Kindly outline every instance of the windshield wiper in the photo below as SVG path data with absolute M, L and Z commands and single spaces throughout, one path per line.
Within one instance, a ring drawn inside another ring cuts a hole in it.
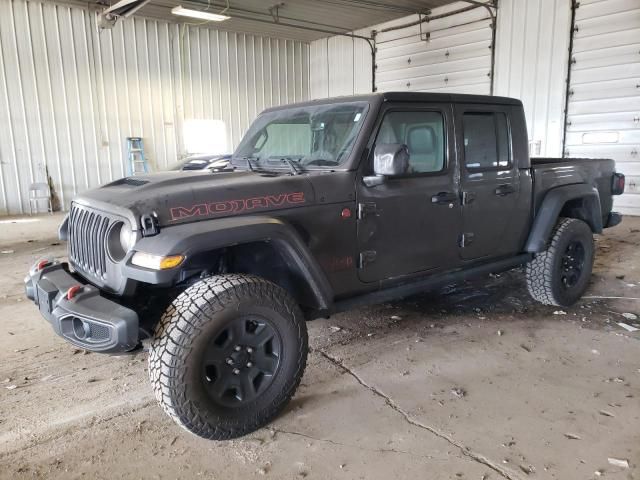
M 256 170 L 257 163 L 255 165 L 251 162 L 254 161 L 258 162 L 257 161 L 257 157 L 253 156 L 244 156 L 240 157 L 234 157 L 245 161 L 246 161 L 248 169 L 252 172 L 255 172 Z
M 248 169 L 253 172 L 257 172 L 278 173 L 278 170 L 270 169 L 265 165 L 260 162 L 260 158 L 255 156 L 240 156 L 235 158 L 246 161 Z M 287 165 L 293 175 L 298 175 L 302 174 L 304 170 L 291 158 L 287 157 L 279 157 L 278 160 L 279 160 Z
M 282 157 L 281 160 L 288 165 L 293 175 L 298 175 L 302 174 L 304 170 L 301 168 L 299 164 L 288 157 Z

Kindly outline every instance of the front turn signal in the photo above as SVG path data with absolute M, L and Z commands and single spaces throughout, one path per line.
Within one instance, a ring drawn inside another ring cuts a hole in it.
M 138 266 L 154 270 L 164 270 L 174 268 L 178 266 L 183 262 L 185 257 L 182 255 L 165 256 L 155 255 L 143 252 L 135 252 L 131 260 L 131 264 Z

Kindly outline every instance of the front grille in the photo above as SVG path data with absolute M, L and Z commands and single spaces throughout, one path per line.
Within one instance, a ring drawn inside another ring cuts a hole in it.
M 106 272 L 106 240 L 110 222 L 108 217 L 94 210 L 74 203 L 71 208 L 69 218 L 68 255 L 76 267 L 94 275 L 99 278 L 103 278 Z

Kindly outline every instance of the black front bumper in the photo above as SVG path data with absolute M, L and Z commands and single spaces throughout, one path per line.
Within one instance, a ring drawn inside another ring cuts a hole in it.
M 139 320 L 136 312 L 102 296 L 97 288 L 84 282 L 69 272 L 66 264 L 52 261 L 44 266 L 40 261 L 30 271 L 25 280 L 26 296 L 38 306 L 41 313 L 51 324 L 56 333 L 71 343 L 86 350 L 102 353 L 122 353 L 136 348 L 139 343 Z M 79 290 L 69 299 L 67 294 L 70 288 L 80 286 Z

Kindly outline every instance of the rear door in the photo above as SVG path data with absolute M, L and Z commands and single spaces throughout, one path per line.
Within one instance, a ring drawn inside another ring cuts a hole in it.
M 460 233 L 461 219 L 458 186 L 456 180 L 456 168 L 453 129 L 453 112 L 449 104 L 421 104 L 420 106 L 388 105 L 381 114 L 382 119 L 369 146 L 369 152 L 373 152 L 377 144 L 406 144 L 410 153 L 409 168 L 405 176 L 389 178 L 380 185 L 367 187 L 360 176 L 358 183 L 358 245 L 360 254 L 359 273 L 361 281 L 370 282 L 423 272 L 442 267 L 453 267 L 460 263 L 457 240 Z M 373 154 L 369 153 L 360 175 L 372 175 Z
M 510 122 L 511 107 L 507 105 L 455 105 L 458 149 L 460 156 L 460 177 L 462 193 L 462 214 L 461 257 L 466 260 L 504 256 L 516 253 L 521 249 L 522 234 L 529 220 L 528 199 L 527 192 L 521 190 L 521 181 L 531 181 L 527 178 L 521 178 L 528 170 L 521 172 L 514 160 Z

